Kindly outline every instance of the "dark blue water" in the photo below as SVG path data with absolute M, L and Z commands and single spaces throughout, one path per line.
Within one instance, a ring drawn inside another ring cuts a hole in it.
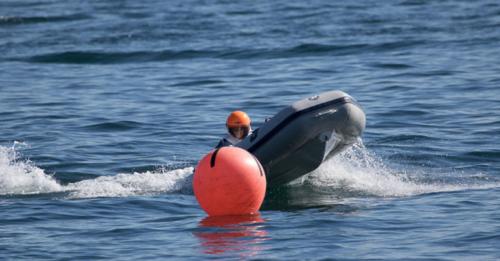
M 38 259 L 62 260 L 127 260 L 232 258 L 237 259 L 436 260 L 500 260 L 500 78 L 500 3 L 492 0 L 466 1 L 440 1 L 408 0 L 340 2 L 330 1 L 254 1 L 237 3 L 232 1 L 26 1 L 2 0 L 0 9 L 0 260 Z M 207 218 L 192 194 L 191 175 L 196 162 L 215 145 L 224 132 L 225 117 L 231 110 L 242 109 L 250 114 L 256 126 L 291 102 L 331 89 L 343 90 L 357 99 L 367 113 L 367 126 L 361 142 L 328 162 L 312 174 L 288 186 L 270 191 L 258 217 Z

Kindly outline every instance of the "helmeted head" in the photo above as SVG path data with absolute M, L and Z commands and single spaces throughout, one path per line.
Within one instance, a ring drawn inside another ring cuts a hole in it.
M 251 122 L 250 118 L 245 112 L 241 111 L 233 111 L 228 117 L 226 123 L 226 125 L 230 134 L 239 139 L 243 139 L 244 138 L 249 134 L 250 130 L 250 126 Z

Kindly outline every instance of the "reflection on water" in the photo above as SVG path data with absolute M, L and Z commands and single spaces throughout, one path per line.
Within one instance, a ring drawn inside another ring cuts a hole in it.
M 264 219 L 263 220 L 259 214 L 255 215 L 207 217 L 200 221 L 198 231 L 193 233 L 200 241 L 204 253 L 211 254 L 220 254 L 238 252 L 242 256 L 253 256 L 259 253 L 262 249 L 261 243 L 268 239 L 267 232 L 263 227 Z

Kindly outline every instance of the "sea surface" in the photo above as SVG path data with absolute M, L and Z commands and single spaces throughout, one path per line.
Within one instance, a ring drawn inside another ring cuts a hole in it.
M 121 1 L 1 0 L 0 5 L 0 260 L 185 260 L 215 259 L 306 260 L 500 260 L 500 4 L 499 0 L 457 1 L 397 0 L 379 1 L 275 1 L 173 0 Z M 359 101 L 367 116 L 367 127 L 359 143 L 324 164 L 310 175 L 278 189 L 270 189 L 258 216 L 208 218 L 194 198 L 191 180 L 194 167 L 225 133 L 225 119 L 231 110 L 243 109 L 252 117 L 255 128 L 290 103 L 329 90 L 343 90 Z

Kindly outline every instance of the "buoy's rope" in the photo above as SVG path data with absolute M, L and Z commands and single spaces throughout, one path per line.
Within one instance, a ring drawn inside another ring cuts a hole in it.
M 211 157 L 210 163 L 210 167 L 213 168 L 215 165 L 216 156 L 218 152 L 220 149 L 221 148 L 217 149 L 213 152 L 213 153 Z

